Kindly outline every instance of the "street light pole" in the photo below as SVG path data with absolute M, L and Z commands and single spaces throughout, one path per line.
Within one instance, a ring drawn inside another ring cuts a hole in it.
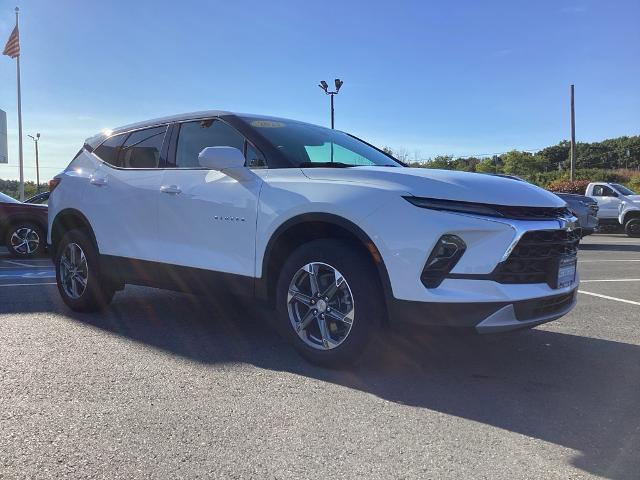
M 38 144 L 40 137 L 40 133 L 36 133 L 36 136 L 28 135 L 34 141 L 35 147 L 36 172 L 36 181 L 37 193 L 40 193 L 39 169 L 39 153 Z
M 330 95 L 330 99 L 331 117 L 331 129 L 334 129 L 334 93 L 331 93 Z
M 335 87 L 335 91 L 329 91 L 327 82 L 323 80 L 320 82 L 319 86 L 326 94 L 330 96 L 330 109 L 331 125 L 331 129 L 334 129 L 334 95 L 337 95 L 340 89 L 344 82 L 338 78 L 334 80 Z

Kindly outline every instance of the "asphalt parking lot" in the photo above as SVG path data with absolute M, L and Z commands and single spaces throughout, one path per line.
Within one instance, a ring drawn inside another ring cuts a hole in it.
M 0 478 L 559 478 L 640 479 L 640 241 L 613 234 L 585 238 L 578 258 L 582 283 L 577 307 L 567 317 L 533 330 L 493 337 L 462 336 L 424 331 L 389 334 L 381 339 L 362 365 L 348 371 L 327 371 L 306 364 L 264 324 L 264 312 L 234 300 L 197 297 L 138 287 L 126 287 L 103 314 L 76 314 L 67 309 L 59 299 L 51 264 L 47 259 L 13 260 L 0 252 Z

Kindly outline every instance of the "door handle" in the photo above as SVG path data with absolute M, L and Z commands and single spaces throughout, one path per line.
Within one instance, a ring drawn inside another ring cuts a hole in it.
M 162 193 L 173 194 L 179 194 L 181 193 L 181 189 L 175 185 L 164 185 L 166 186 L 161 186 L 160 190 Z
M 99 186 L 103 186 L 107 184 L 107 182 L 106 178 L 102 177 L 92 177 L 90 178 L 90 182 L 92 185 Z

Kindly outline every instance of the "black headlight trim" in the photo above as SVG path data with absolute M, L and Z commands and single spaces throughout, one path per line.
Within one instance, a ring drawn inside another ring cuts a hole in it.
M 573 216 L 567 207 L 540 207 L 500 205 L 451 200 L 436 199 L 432 198 L 411 196 L 402 196 L 408 202 L 418 207 L 428 209 L 449 212 L 518 220 L 555 220 L 559 218 L 565 218 Z

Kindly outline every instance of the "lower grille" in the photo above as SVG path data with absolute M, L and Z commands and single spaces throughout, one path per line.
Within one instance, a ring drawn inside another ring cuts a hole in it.
M 537 299 L 514 303 L 514 309 L 517 319 L 521 321 L 525 321 L 538 318 L 545 317 L 564 310 L 569 307 L 574 300 L 576 292 L 574 291 L 567 294 L 541 299 Z
M 548 283 L 552 288 L 556 288 L 558 268 L 561 258 L 576 256 L 580 239 L 580 229 L 572 231 L 558 230 L 547 230 L 531 231 L 524 234 L 508 258 L 498 266 L 492 275 L 497 282 L 506 284 Z

